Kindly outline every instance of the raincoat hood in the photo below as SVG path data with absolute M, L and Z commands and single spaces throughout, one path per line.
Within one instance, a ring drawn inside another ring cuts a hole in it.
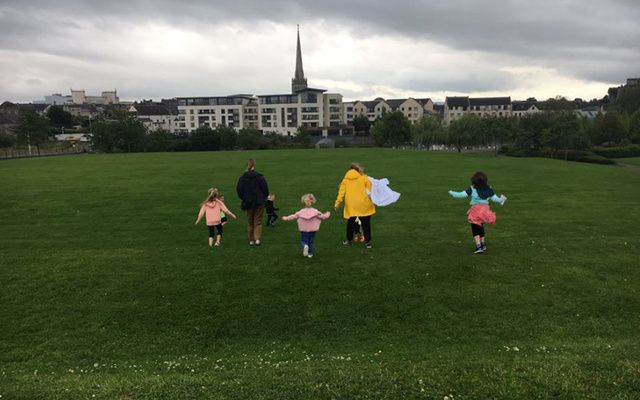
M 351 169 L 345 174 L 344 179 L 353 180 L 355 180 L 364 175 L 360 173 L 357 170 Z

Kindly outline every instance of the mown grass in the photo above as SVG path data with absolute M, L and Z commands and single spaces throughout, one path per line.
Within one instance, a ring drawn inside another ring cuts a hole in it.
M 547 160 L 370 149 L 344 149 L 325 151 L 284 151 L 101 155 L 1 161 L 0 230 L 0 395 L 4 398 L 45 399 L 307 398 L 312 399 L 393 398 L 518 399 L 547 398 L 635 399 L 640 391 L 640 288 L 638 214 L 640 173 L 633 169 Z M 300 194 L 314 192 L 321 210 L 331 210 L 339 182 L 350 161 L 360 160 L 373 177 L 387 177 L 402 196 L 399 203 L 379 210 L 373 221 L 374 249 L 341 246 L 345 222 L 335 214 L 318 233 L 314 260 L 301 257 L 295 224 L 279 222 L 276 228 L 266 230 L 262 248 L 247 247 L 243 219 L 227 224 L 221 249 L 208 250 L 206 227 L 193 225 L 199 204 L 212 185 L 226 193 L 228 207 L 241 214 L 233 191 L 245 157 L 256 156 L 259 170 L 267 177 L 281 215 L 298 210 Z M 489 253 L 474 257 L 469 228 L 465 222 L 466 202 L 448 198 L 447 189 L 465 189 L 470 175 L 479 168 L 487 172 L 495 189 L 509 197 L 508 205 L 497 207 L 498 225 L 488 228 Z

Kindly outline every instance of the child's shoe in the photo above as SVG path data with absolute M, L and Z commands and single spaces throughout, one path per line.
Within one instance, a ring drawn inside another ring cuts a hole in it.
M 313 254 L 308 254 L 307 258 L 308 257 L 309 258 L 313 258 Z
M 255 242 L 254 241 L 250 241 L 249 244 L 250 246 L 254 246 Z
M 256 246 L 260 246 L 261 245 L 261 241 L 259 240 L 255 240 L 255 244 Z
M 485 251 L 486 253 L 487 249 L 486 243 L 482 242 L 481 245 L 481 247 L 484 253 Z
M 371 249 L 372 248 L 372 244 L 371 242 L 367 242 L 366 241 L 365 246 L 367 249 Z
M 308 257 L 306 256 L 311 256 L 313 255 L 309 255 L 309 247 L 306 243 L 303 247 L 303 256 Z
M 484 252 L 484 251 L 481 245 L 477 245 L 479 246 L 476 246 L 476 251 L 475 249 L 474 254 L 480 254 Z
M 341 243 L 344 245 L 351 245 L 352 243 L 352 241 L 346 240 L 345 240 Z
M 216 247 L 220 247 L 221 245 L 221 243 L 219 242 L 217 242 L 213 245 Z

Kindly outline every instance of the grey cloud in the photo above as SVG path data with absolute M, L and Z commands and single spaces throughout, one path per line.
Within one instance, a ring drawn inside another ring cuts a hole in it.
M 200 0 L 185 2 L 174 0 L 135 0 L 124 2 L 76 0 L 53 2 L 46 0 L 0 0 L 0 51 L 37 52 L 84 62 L 102 63 L 106 72 L 108 65 L 117 65 L 123 56 L 116 51 L 109 52 L 94 44 L 101 39 L 114 43 L 112 50 L 119 46 L 136 47 L 135 43 L 127 43 L 127 29 L 151 22 L 157 22 L 201 32 L 218 24 L 239 24 L 239 29 L 254 29 L 266 22 L 291 25 L 323 20 L 327 27 L 327 35 L 331 35 L 333 29 L 349 29 L 353 37 L 393 36 L 437 43 L 464 52 L 473 51 L 496 55 L 491 59 L 556 69 L 568 76 L 599 82 L 619 82 L 628 77 L 640 74 L 640 2 L 631 0 L 601 1 L 592 0 L 542 1 L 409 1 L 405 2 L 364 0 L 342 1 L 336 0 L 314 1 L 272 0 L 268 1 Z M 389 78 L 390 82 L 377 82 L 414 90 L 448 90 L 457 91 L 508 90 L 513 83 L 509 76 L 499 71 L 501 65 L 496 64 L 472 69 L 458 79 L 438 76 L 441 71 L 431 71 L 429 79 L 413 76 L 404 80 L 380 75 L 380 81 Z M 109 38 L 98 38 L 82 35 L 88 28 Z M 132 82 L 143 93 L 156 92 L 145 88 L 144 83 Z M 236 72 L 232 66 L 230 71 L 220 68 L 213 73 Z M 260 84 L 257 79 L 246 86 L 252 88 Z M 75 76 L 80 77 L 87 72 L 77 70 Z

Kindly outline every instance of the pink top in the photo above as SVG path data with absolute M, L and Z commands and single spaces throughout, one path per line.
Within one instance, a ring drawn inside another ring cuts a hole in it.
M 299 230 L 302 232 L 314 232 L 319 230 L 320 228 L 321 221 L 326 219 L 330 217 L 330 212 L 323 213 L 316 209 L 312 207 L 307 207 L 300 210 L 294 214 L 283 217 L 285 221 L 297 220 Z
M 214 200 L 216 201 L 204 203 L 201 207 L 196 221 L 196 225 L 200 221 L 202 217 L 206 214 L 206 224 L 209 226 L 213 226 L 221 224 L 221 219 L 220 212 L 223 211 L 228 214 L 232 214 L 221 200 Z

